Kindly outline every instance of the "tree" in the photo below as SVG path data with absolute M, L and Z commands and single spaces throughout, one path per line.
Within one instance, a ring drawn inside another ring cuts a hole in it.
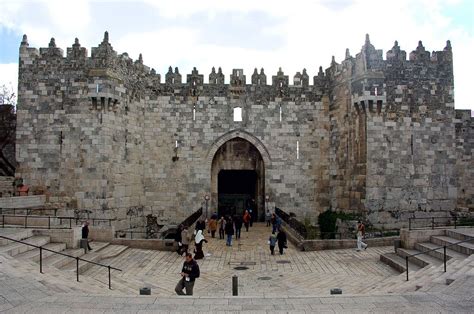
M 15 148 L 16 126 L 16 114 L 15 110 L 16 102 L 16 95 L 11 86 L 2 85 L 0 88 L 0 174 L 10 176 L 14 176 L 15 172 Z

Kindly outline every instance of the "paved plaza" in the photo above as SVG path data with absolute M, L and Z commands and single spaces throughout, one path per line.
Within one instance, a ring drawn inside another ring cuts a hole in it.
M 76 283 L 74 272 L 45 267 L 45 274 L 38 274 L 38 263 L 0 255 L 0 313 L 114 313 L 161 313 L 190 312 L 315 313 L 473 313 L 474 303 L 472 269 L 450 285 L 438 285 L 435 290 L 426 291 L 389 293 L 391 287 L 405 284 L 404 277 L 379 261 L 380 254 L 393 251 L 393 247 L 372 247 L 358 253 L 355 249 L 301 252 L 290 243 L 284 255 L 271 256 L 267 244 L 270 229 L 261 224 L 255 224 L 248 233 L 243 230 L 241 241 L 234 241 L 233 247 L 226 247 L 224 240 L 210 238 L 204 249 L 207 255 L 204 260 L 200 260 L 201 276 L 196 283 L 193 297 L 177 297 L 174 292 L 183 260 L 174 252 L 155 251 L 128 248 L 116 257 L 101 261 L 124 270 L 112 273 L 112 290 L 108 290 L 106 273 L 103 268 L 94 267 L 81 274 L 81 282 Z M 231 284 L 233 274 L 239 277 L 239 296 L 233 298 Z M 151 286 L 152 296 L 138 296 L 138 287 Z M 330 288 L 341 288 L 344 295 L 330 296 Z M 473 258 L 462 263 L 473 269 Z M 246 270 L 238 270 L 234 267 L 246 267 Z
M 272 257 L 267 242 L 272 229 L 258 222 L 248 232 L 242 231 L 241 240 L 233 242 L 233 247 L 226 247 L 224 241 L 206 234 L 209 243 L 204 245 L 205 259 L 198 261 L 201 269 L 201 276 L 195 286 L 195 296 L 232 296 L 231 284 L 232 276 L 236 274 L 239 278 L 239 295 L 260 296 L 278 296 L 283 294 L 291 296 L 308 295 L 328 295 L 331 288 L 342 288 L 344 293 L 358 293 L 366 287 L 398 274 L 388 266 L 379 261 L 380 254 L 393 251 L 393 247 L 374 247 L 358 253 L 355 249 L 301 252 L 290 243 L 283 256 L 276 252 Z M 178 254 L 171 252 L 154 251 L 137 249 L 129 249 L 119 256 L 105 261 L 125 271 L 114 272 L 114 276 L 126 278 L 141 278 L 150 285 L 156 286 L 159 290 L 151 292 L 161 296 L 174 295 L 174 287 L 179 277 L 183 260 Z M 102 269 L 94 268 L 85 273 L 105 281 L 106 277 Z M 244 267 L 249 269 L 236 271 L 235 267 Z

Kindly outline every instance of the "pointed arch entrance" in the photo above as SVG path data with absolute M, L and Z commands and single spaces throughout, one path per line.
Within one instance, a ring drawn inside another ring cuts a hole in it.
M 265 189 L 265 162 L 258 148 L 248 140 L 241 137 L 237 136 L 227 140 L 218 147 L 213 154 L 211 169 L 211 192 L 212 202 L 217 210 L 219 215 L 242 215 L 245 209 L 252 208 L 253 211 L 254 221 L 259 220 L 263 217 L 264 213 Z

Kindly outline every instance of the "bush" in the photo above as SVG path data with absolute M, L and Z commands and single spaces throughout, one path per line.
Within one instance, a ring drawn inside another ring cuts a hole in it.
M 337 213 L 336 213 L 331 210 L 326 210 L 325 212 L 321 213 L 318 217 L 318 223 L 320 228 L 321 234 L 321 238 L 324 239 L 333 239 L 335 238 L 336 226 Z

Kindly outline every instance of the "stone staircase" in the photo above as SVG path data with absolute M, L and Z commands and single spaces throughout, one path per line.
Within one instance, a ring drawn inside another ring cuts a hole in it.
M 81 275 L 79 284 L 76 280 L 76 261 L 69 257 L 43 250 L 43 274 L 39 274 L 39 268 L 40 254 L 39 249 L 19 243 L 0 238 L 0 260 L 9 261 L 1 265 L 8 265 L 9 270 L 15 274 L 23 277 L 27 274 L 34 280 L 38 281 L 59 293 L 67 293 L 74 292 L 122 295 L 138 294 L 138 289 L 133 291 L 127 286 L 122 284 L 123 280 L 118 280 L 115 274 L 112 275 L 112 282 L 113 290 L 108 289 L 108 269 L 81 261 L 80 264 L 79 273 L 82 274 L 93 266 L 99 269 L 103 276 L 107 280 L 98 280 L 91 276 Z M 35 236 L 32 229 L 4 229 L 1 234 L 17 240 L 43 247 L 48 249 L 88 260 L 95 262 L 101 262 L 102 259 L 114 257 L 125 251 L 128 247 L 120 245 L 112 245 L 108 243 L 98 242 L 92 242 L 91 246 L 93 250 L 86 254 L 84 249 L 66 249 L 65 243 L 50 243 L 50 236 Z
M 459 279 L 474 275 L 474 241 L 455 244 L 454 243 L 474 238 L 474 229 L 464 228 L 466 229 L 446 229 L 444 235 L 430 236 L 430 242 L 415 243 L 415 249 L 408 249 L 398 248 L 396 253 L 388 253 L 380 255 L 380 260 L 402 273 L 401 275 L 384 280 L 379 284 L 360 291 L 362 293 L 400 293 L 418 291 L 442 291 Z M 409 281 L 406 281 L 406 262 L 405 257 L 414 254 L 419 254 L 409 258 Z M 446 245 L 452 245 L 446 249 L 447 271 L 444 273 L 444 249 L 439 247 Z M 418 253 L 426 252 L 426 254 L 420 254 Z

